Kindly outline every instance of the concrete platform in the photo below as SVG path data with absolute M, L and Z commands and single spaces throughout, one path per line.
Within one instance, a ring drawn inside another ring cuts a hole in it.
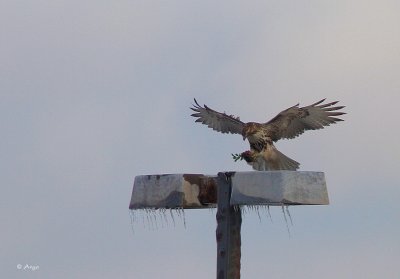
M 236 172 L 232 177 L 232 186 L 231 205 L 264 205 L 262 204 L 273 205 L 325 205 L 329 204 L 328 194 L 324 174 L 323 172 L 297 171 L 253 171 L 249 172 Z
M 133 187 L 131 200 L 129 208 L 133 209 L 150 208 L 154 209 L 163 208 L 193 208 L 216 207 L 216 185 L 213 177 L 200 174 L 163 174 L 161 175 L 146 175 L 136 176 Z
M 238 205 L 297 205 L 303 204 L 312 205 L 328 205 L 329 201 L 324 174 L 322 172 L 288 171 L 252 171 L 248 172 L 231 172 L 232 191 L 230 204 L 233 206 Z M 162 175 L 143 175 L 135 177 L 129 209 L 134 209 L 183 208 L 181 209 L 216 207 L 217 197 L 217 186 L 218 182 L 217 175 L 191 174 L 164 174 Z

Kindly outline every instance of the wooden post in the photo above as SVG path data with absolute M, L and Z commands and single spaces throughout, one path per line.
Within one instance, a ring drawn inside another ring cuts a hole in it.
M 240 269 L 241 247 L 241 225 L 242 219 L 240 210 L 235 210 L 235 207 L 230 205 L 230 200 L 232 189 L 232 184 L 231 177 L 233 173 L 224 173 L 218 173 L 217 196 L 217 213 L 216 217 L 217 223 L 216 237 L 217 243 L 217 279 L 240 279 Z

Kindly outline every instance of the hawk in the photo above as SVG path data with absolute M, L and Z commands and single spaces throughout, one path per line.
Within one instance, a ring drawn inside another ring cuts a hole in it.
M 245 159 L 255 170 L 294 170 L 298 169 L 300 164 L 277 150 L 273 143 L 281 139 L 291 139 L 296 137 L 308 130 L 317 130 L 329 125 L 344 120 L 337 117 L 346 113 L 341 111 L 345 106 L 335 106 L 339 101 L 324 103 L 325 98 L 309 106 L 301 107 L 297 104 L 282 111 L 269 121 L 265 123 L 249 122 L 243 122 L 237 117 L 216 111 L 205 105 L 201 107 L 195 98 L 194 100 L 195 104 L 190 108 L 195 112 L 191 116 L 197 118 L 195 122 L 199 122 L 206 125 L 216 131 L 224 133 L 240 134 L 244 140 L 248 139 L 250 146 L 250 150 L 240 154 L 241 159 Z

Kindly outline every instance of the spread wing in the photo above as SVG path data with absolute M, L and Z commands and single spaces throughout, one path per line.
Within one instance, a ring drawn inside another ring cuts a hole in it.
M 339 121 L 344 121 L 342 119 L 335 117 L 346 113 L 339 111 L 345 106 L 334 106 L 339 102 L 337 101 L 325 104 L 321 104 L 326 100 L 324 99 L 309 106 L 299 108 L 299 104 L 298 104 L 279 113 L 278 115 L 268 122 L 264 124 L 264 129 L 272 140 L 276 141 L 283 138 L 288 139 L 294 138 L 305 132 L 307 130 L 315 130 L 324 128 L 324 126 L 328 126 Z
M 199 105 L 196 99 L 194 99 L 195 104 L 191 109 L 196 112 L 190 116 L 192 116 L 197 118 L 195 122 L 199 122 L 206 125 L 216 131 L 224 133 L 241 134 L 244 124 L 239 118 L 231 115 L 227 115 L 226 113 L 221 113 L 214 110 L 205 105 L 203 107 Z

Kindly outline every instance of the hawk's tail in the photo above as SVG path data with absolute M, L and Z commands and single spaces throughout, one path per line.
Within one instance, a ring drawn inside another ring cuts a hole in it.
M 282 153 L 278 150 L 276 148 L 273 144 L 267 144 L 261 152 L 254 150 L 243 152 L 241 155 L 243 159 L 245 159 L 248 164 L 251 165 L 254 170 L 262 171 L 281 170 L 290 170 L 294 171 L 298 169 L 300 165 L 298 162 L 288 157 Z
M 277 157 L 276 162 L 272 162 L 276 164 L 275 165 L 274 167 L 278 170 L 297 170 L 301 164 L 296 161 L 288 157 L 276 149 L 276 155 Z

